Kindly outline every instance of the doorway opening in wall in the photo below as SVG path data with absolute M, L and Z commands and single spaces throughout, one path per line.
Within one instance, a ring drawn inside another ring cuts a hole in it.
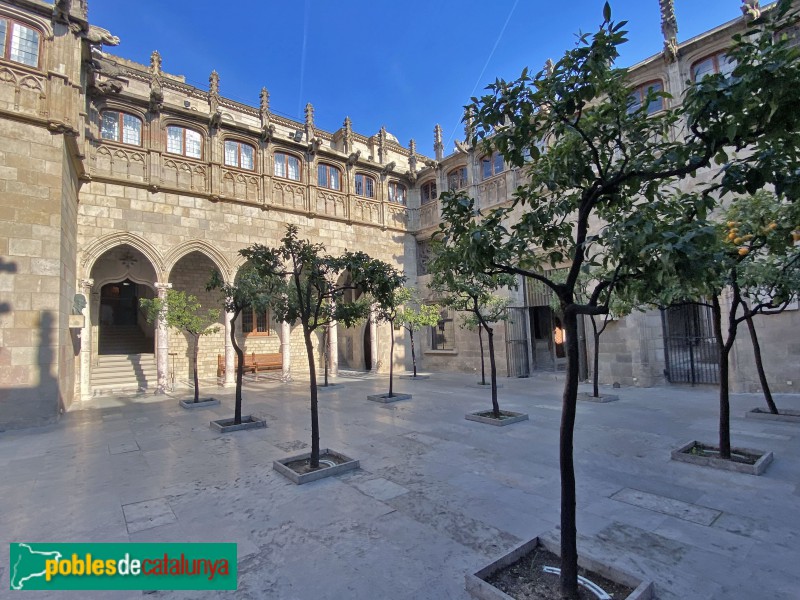
M 535 306 L 529 308 L 531 345 L 532 346 L 534 369 L 544 371 L 561 371 L 566 369 L 566 360 L 564 330 L 560 319 L 549 306 Z
M 98 355 L 109 355 L 152 354 L 154 350 L 153 326 L 149 324 L 139 306 L 139 298 L 152 298 L 154 293 L 146 286 L 140 285 L 128 279 L 106 284 L 101 287 L 98 344 Z
M 371 346 L 370 327 L 368 324 L 364 329 L 363 339 L 364 357 L 364 363 L 366 371 L 372 371 L 372 355 Z
M 719 384 L 719 354 L 714 335 L 711 307 L 703 304 L 693 303 L 684 303 L 661 310 L 666 365 L 665 374 L 669 383 L 712 384 Z

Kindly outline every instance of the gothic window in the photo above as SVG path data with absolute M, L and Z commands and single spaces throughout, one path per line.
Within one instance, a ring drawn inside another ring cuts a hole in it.
M 727 57 L 726 53 L 722 51 L 706 57 L 696 62 L 692 66 L 692 77 L 693 81 L 698 81 L 707 75 L 719 73 L 726 77 L 730 75 L 734 69 L 736 65 L 735 61 Z
M 375 180 L 370 176 L 363 174 L 356 174 L 355 179 L 355 191 L 356 195 L 371 198 L 375 198 Z
M 242 331 L 247 336 L 253 335 L 260 336 L 266 336 L 270 335 L 269 320 L 269 312 L 265 310 L 263 311 L 257 311 L 254 309 L 246 309 L 242 311 Z
M 447 177 L 448 189 L 450 191 L 458 190 L 467 186 L 467 170 L 465 166 L 461 166 L 449 172 Z
M 431 350 L 447 350 L 451 351 L 455 349 L 454 343 L 455 337 L 455 331 L 453 315 L 451 311 L 447 309 L 441 309 L 440 316 L 438 323 L 431 327 Z
M 102 139 L 133 145 L 141 146 L 141 139 L 142 121 L 137 117 L 123 112 L 115 111 L 103 111 L 101 115 L 101 120 L 100 133 Z
M 407 199 L 407 191 L 405 186 L 397 182 L 389 182 L 388 191 L 389 189 L 389 201 L 392 202 L 404 205 L 406 205 Z
M 628 114 L 638 111 L 646 100 L 648 95 L 652 92 L 659 92 L 663 91 L 663 84 L 659 81 L 651 81 L 635 88 L 630 94 L 628 102 Z M 651 99 L 647 106 L 647 114 L 651 114 L 659 111 L 664 108 L 664 98 L 659 96 Z
M 318 165 L 318 186 L 334 190 L 341 190 L 341 185 L 340 172 L 338 168 L 332 165 L 322 163 Z
M 487 179 L 504 171 L 503 157 L 497 151 L 490 156 L 485 156 L 481 159 L 482 179 Z
M 167 129 L 167 146 L 166 151 L 169 153 L 182 155 L 190 158 L 194 158 L 198 159 L 202 158 L 202 138 L 201 134 L 193 130 L 178 126 L 169 126 Z
M 289 179 L 297 181 L 301 181 L 300 159 L 293 155 L 280 152 L 276 152 L 274 156 L 274 174 L 275 176 Z
M 434 201 L 437 197 L 437 190 L 435 181 L 430 181 L 422 185 L 421 190 L 421 204 L 425 204 Z
M 224 144 L 224 165 L 250 170 L 254 170 L 254 157 L 255 151 L 252 145 L 233 140 L 226 140 Z
M 40 32 L 16 21 L 3 17 L 0 21 L 0 42 L 2 42 L 2 50 L 0 57 L 32 67 L 38 67 L 39 63 L 40 40 L 41 36 Z

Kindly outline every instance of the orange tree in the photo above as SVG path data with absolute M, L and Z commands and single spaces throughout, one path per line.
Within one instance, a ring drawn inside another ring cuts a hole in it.
M 466 245 L 465 262 L 475 272 L 517 274 L 540 282 L 553 290 L 564 318 L 567 364 L 563 397 L 559 450 L 561 478 L 561 595 L 577 599 L 577 549 L 575 480 L 573 443 L 578 383 L 578 316 L 607 313 L 603 297 L 619 285 L 637 284 L 644 294 L 654 298 L 676 273 L 688 278 L 693 272 L 690 268 L 714 243 L 715 229 L 702 221 L 718 200 L 710 193 L 679 197 L 666 192 L 671 185 L 708 167 L 729 190 L 741 186 L 757 189 L 771 183 L 779 193 L 797 197 L 800 190 L 800 114 L 795 110 L 800 100 L 800 70 L 796 53 L 778 33 L 786 24 L 791 1 L 781 0 L 733 41 L 727 55 L 738 63 L 731 78 L 720 74 L 692 84 L 682 103 L 649 115 L 649 104 L 667 94 L 650 90 L 638 108 L 632 103 L 627 71 L 614 65 L 625 39 L 624 22 L 613 22 L 609 5 L 605 4 L 603 22 L 595 34 L 580 36 L 576 45 L 550 68 L 531 74 L 526 69 L 516 81 L 497 80 L 481 98 L 473 98 L 466 112 L 471 115 L 472 143 L 500 152 L 508 165 L 521 169 L 528 180 L 514 192 L 512 205 L 480 213 L 471 198 L 459 193 L 442 195 L 442 236 Z M 584 300 L 576 295 L 579 275 L 591 267 L 602 267 L 610 276 L 599 279 Z M 548 268 L 566 268 L 566 277 L 561 283 L 548 275 Z
M 319 468 L 320 451 L 317 383 L 315 357 L 312 336 L 316 330 L 334 321 L 339 322 L 348 327 L 368 316 L 371 302 L 386 304 L 404 280 L 404 276 L 385 262 L 371 258 L 363 252 L 346 252 L 338 257 L 326 254 L 323 245 L 299 238 L 298 226 L 288 225 L 279 246 L 272 248 L 257 243 L 239 252 L 248 260 L 259 277 L 266 280 L 283 282 L 280 292 L 269 295 L 268 302 L 277 320 L 301 324 L 307 356 L 310 379 L 310 400 L 312 445 L 310 463 L 312 469 Z M 359 301 L 344 302 L 345 291 L 358 289 L 365 293 Z M 349 271 L 350 277 L 339 277 Z

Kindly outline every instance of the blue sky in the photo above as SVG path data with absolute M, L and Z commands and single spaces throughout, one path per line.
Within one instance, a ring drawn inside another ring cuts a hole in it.
M 458 0 L 409 0 L 389 2 L 378 0 L 291 0 L 280 2 L 265 0 L 234 0 L 229 4 L 204 0 L 138 0 L 131 4 L 113 0 L 89 0 L 90 22 L 108 29 L 122 41 L 109 52 L 148 65 L 151 51 L 160 50 L 166 72 L 183 75 L 192 84 L 207 90 L 209 72 L 216 69 L 220 75 L 222 95 L 256 107 L 261 86 L 269 88 L 272 111 L 301 121 L 305 102 L 313 102 L 317 127 L 334 132 L 349 115 L 357 132 L 372 136 L 383 124 L 404 146 L 414 137 L 420 152 L 431 156 L 434 124 L 441 123 L 448 153 L 452 151 L 454 139 L 463 139 L 462 106 L 496 77 L 515 78 L 526 65 L 537 71 L 548 58 L 556 59 L 573 44 L 577 31 L 593 32 L 601 22 L 603 0 L 565 0 L 547 3 L 535 0 Z M 628 21 L 629 42 L 623 49 L 621 65 L 631 65 L 662 50 L 658 0 L 618 0 L 611 5 L 614 19 Z M 675 0 L 680 42 L 741 15 L 738 0 Z

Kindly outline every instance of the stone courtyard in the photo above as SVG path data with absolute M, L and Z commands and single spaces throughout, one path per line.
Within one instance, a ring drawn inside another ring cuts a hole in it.
M 322 445 L 361 460 L 361 470 L 297 487 L 272 470 L 272 461 L 304 450 L 310 442 L 307 382 L 249 378 L 244 389 L 244 412 L 266 419 L 268 428 L 221 435 L 208 429 L 210 420 L 233 415 L 232 390 L 218 394 L 221 406 L 187 412 L 176 401 L 187 394 L 96 398 L 76 403 L 57 425 L 0 434 L 0 528 L 5 542 L 237 542 L 239 555 L 237 592 L 145 592 L 147 598 L 218 597 L 293 600 L 320 599 L 467 599 L 463 575 L 476 571 L 521 542 L 538 535 L 556 537 L 559 518 L 558 440 L 561 381 L 553 374 L 524 379 L 502 379 L 501 408 L 529 413 L 531 420 L 500 428 L 464 420 L 464 413 L 490 407 L 489 390 L 476 388 L 474 375 L 436 374 L 424 381 L 395 380 L 395 391 L 413 393 L 413 400 L 387 404 L 368 402 L 367 394 L 386 391 L 389 381 L 382 376 L 338 377 L 339 387 L 320 393 Z M 716 388 L 619 388 L 620 401 L 605 404 L 579 403 L 576 433 L 579 550 L 654 583 L 660 600 L 796 600 L 800 595 L 800 425 L 744 419 L 745 411 L 764 402 L 756 395 L 733 396 L 733 445 L 774 451 L 775 461 L 761 477 L 720 471 L 669 461 L 670 450 L 691 439 L 715 442 L 717 421 Z M 141 598 L 142 592 L 76 592 L 70 598 Z M 9 589 L 8 543 L 0 546 L 0 589 Z M 800 397 L 787 395 L 776 398 L 782 408 L 800 409 Z M 25 598 L 55 597 L 30 591 Z

